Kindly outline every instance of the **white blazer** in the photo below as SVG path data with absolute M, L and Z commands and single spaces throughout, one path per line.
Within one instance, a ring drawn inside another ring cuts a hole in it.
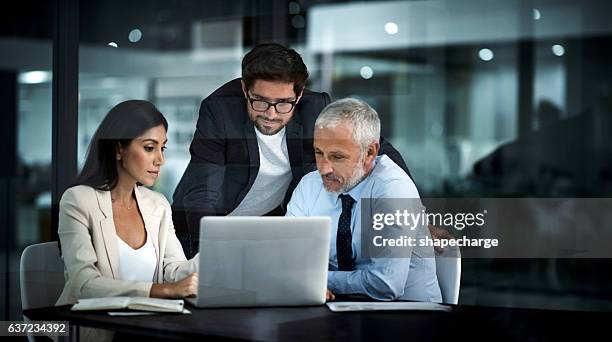
M 119 266 L 118 239 L 114 223 L 110 191 L 97 190 L 89 186 L 80 185 L 67 189 L 60 202 L 59 225 L 58 231 L 65 268 L 65 286 L 56 305 L 72 304 L 81 298 L 123 296 L 135 296 L 148 297 L 153 282 L 127 281 L 119 279 Z M 173 282 L 180 280 L 198 269 L 197 258 L 187 261 L 173 226 L 171 208 L 166 198 L 161 194 L 140 186 L 135 186 L 135 192 L 138 208 L 142 215 L 147 233 L 153 240 L 157 258 L 157 266 L 154 277 L 156 283 Z

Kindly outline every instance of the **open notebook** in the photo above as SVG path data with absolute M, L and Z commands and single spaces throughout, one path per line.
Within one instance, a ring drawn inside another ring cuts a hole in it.
M 181 299 L 174 300 L 143 297 L 106 297 L 104 298 L 96 298 L 80 299 L 77 303 L 72 306 L 71 310 L 75 311 L 98 310 L 114 310 L 127 309 L 143 311 L 158 312 L 184 313 L 184 301 Z

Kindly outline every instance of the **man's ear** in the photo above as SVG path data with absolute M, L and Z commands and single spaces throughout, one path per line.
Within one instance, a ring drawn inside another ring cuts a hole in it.
M 366 152 L 366 157 L 365 159 L 369 162 L 373 161 L 377 156 L 380 148 L 380 145 L 378 141 L 374 142 L 372 142 L 372 143 L 368 145 Z
M 303 94 L 303 88 L 297 96 L 296 99 L 296 104 L 299 103 L 300 100 Z
M 372 156 L 375 157 L 377 156 L 380 149 L 380 144 L 378 141 L 374 141 L 376 142 L 371 143 L 369 147 L 369 149 L 371 149 Z
M 247 92 L 248 92 L 246 85 L 244 81 L 244 80 L 241 79 L 241 86 L 243 93 L 246 99 L 247 98 L 248 98 Z

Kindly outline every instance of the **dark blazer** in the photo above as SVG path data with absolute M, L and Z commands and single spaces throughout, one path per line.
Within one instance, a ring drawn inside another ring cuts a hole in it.
M 189 259 L 198 250 L 199 221 L 202 216 L 217 216 L 226 215 L 235 209 L 244 198 L 255 181 L 260 166 L 258 145 L 253 123 L 249 118 L 240 79 L 235 79 L 222 86 L 202 101 L 195 133 L 190 148 L 191 159 L 173 195 L 173 219 L 177 235 Z M 295 108 L 293 116 L 286 127 L 286 139 L 290 164 L 293 177 L 282 205 L 274 213 L 282 215 L 294 189 L 304 175 L 316 169 L 316 165 L 313 148 L 313 134 L 315 121 L 321 111 L 331 101 L 328 94 L 304 90 L 303 96 Z M 381 154 L 386 154 L 409 174 L 401 155 L 381 137 Z

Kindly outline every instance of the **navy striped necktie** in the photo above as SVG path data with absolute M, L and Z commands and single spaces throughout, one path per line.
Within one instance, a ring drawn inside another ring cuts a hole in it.
M 354 265 L 352 246 L 351 219 L 351 213 L 353 205 L 356 201 L 349 195 L 343 194 L 339 196 L 342 201 L 342 211 L 338 223 L 336 242 L 336 250 L 338 265 L 338 269 L 341 271 L 350 271 L 354 270 L 355 264 Z

